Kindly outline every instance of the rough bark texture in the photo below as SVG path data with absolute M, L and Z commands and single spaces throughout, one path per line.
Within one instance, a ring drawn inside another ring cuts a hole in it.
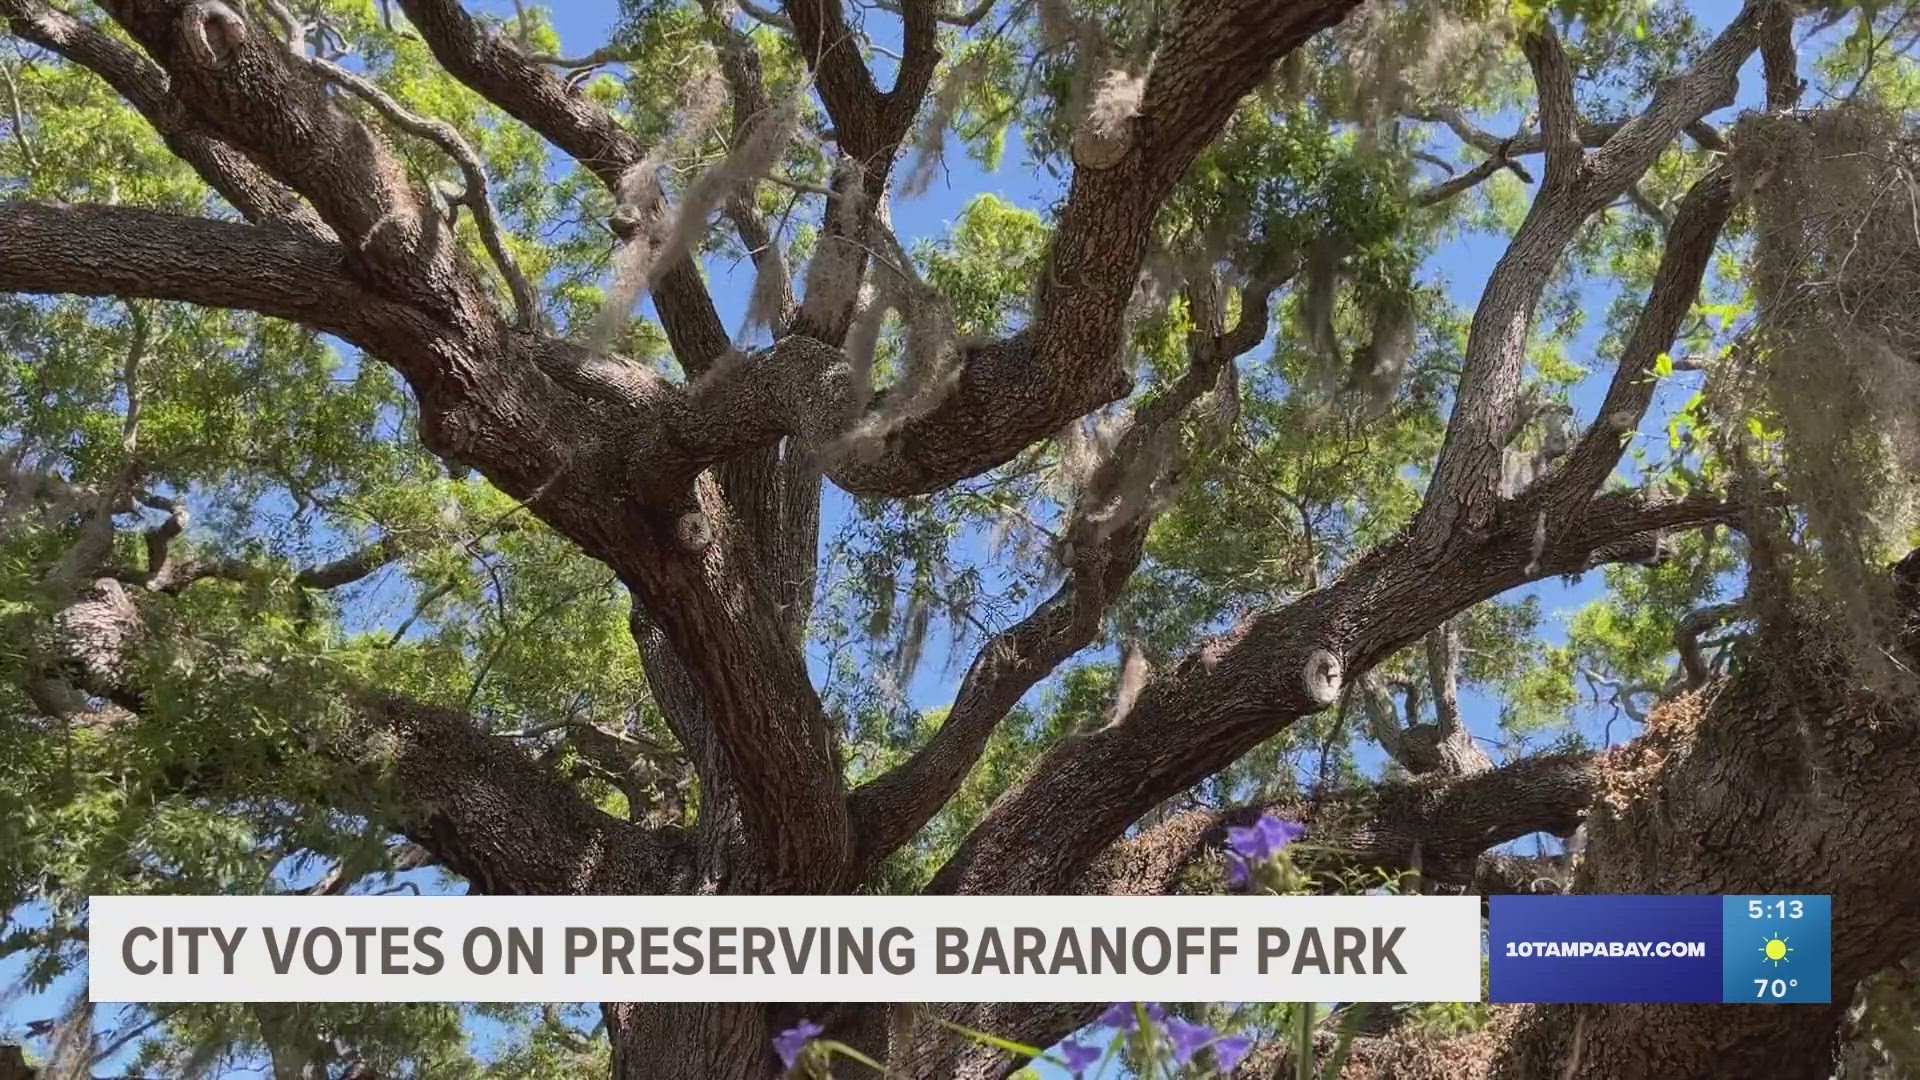
M 1821 630 L 1781 636 L 1735 676 L 1665 704 L 1651 715 L 1648 732 L 1609 760 L 1589 824 L 1589 849 L 1574 884 L 1578 891 L 1703 893 L 1806 892 L 1833 895 L 1833 1005 L 1759 1009 L 1732 1007 L 1534 1007 L 1516 1011 L 1494 1067 L 1494 1076 L 1536 1076 L 1570 1053 L 1569 1037 L 1576 1020 L 1584 1030 L 1579 1077 L 1653 1075 L 1679 1077 L 1742 1075 L 1826 1077 L 1837 1059 L 1844 1012 L 1859 981 L 1920 946 L 1920 905 L 1912 891 L 1913 868 L 1920 855 L 1920 804 L 1912 780 L 1920 766 L 1920 715 L 1910 698 L 1893 700 L 1870 691 Z
M 833 718 L 808 678 L 802 636 L 813 594 L 822 482 L 876 498 L 926 494 L 982 474 L 1131 391 L 1120 344 L 1156 217 L 1184 173 L 1279 61 L 1356 8 L 1357 0 L 1180 0 L 1166 8 L 1135 116 L 1077 147 L 1031 323 L 1015 335 L 961 348 L 947 392 L 901 419 L 897 386 L 870 397 L 844 346 L 853 307 L 786 303 L 771 346 L 737 356 L 692 259 L 654 268 L 652 298 L 685 379 L 539 331 L 537 319 L 500 311 L 486 265 L 467 253 L 389 142 L 251 6 L 194 0 L 103 0 L 119 35 L 32 0 L 0 0 L 4 26 L 110 83 L 247 222 L 194 219 L 128 207 L 0 203 L 0 290 L 169 300 L 257 312 L 337 335 L 398 372 L 415 393 L 426 447 L 481 474 L 618 576 L 633 596 L 632 629 L 652 694 L 700 786 L 699 819 L 688 825 L 619 820 L 597 811 L 558 773 L 470 717 L 369 688 L 357 697 L 343 761 L 380 761 L 410 806 L 397 828 L 480 891 L 534 894 L 855 892 L 950 799 L 1021 696 L 1092 642 L 1142 557 L 1151 510 L 1107 524 L 1129 486 L 1174 478 L 1167 450 L 1204 394 L 1235 392 L 1233 363 L 1267 336 L 1278 277 L 1247 275 L 1233 327 L 1222 281 L 1195 285 L 1186 372 L 1141 406 L 1068 515 L 1059 589 L 980 649 L 943 727 L 895 769 L 849 791 Z M 1747 509 L 1719 498 L 1599 492 L 1652 398 L 1644 370 L 1672 344 L 1735 202 L 1725 173 L 1709 173 L 1677 208 L 1657 275 L 1601 414 L 1568 460 L 1523 492 L 1498 490 L 1498 461 L 1514 432 L 1528 329 L 1554 269 L 1591 215 L 1627 190 L 1683 130 L 1705 145 L 1701 116 L 1731 98 L 1735 75 L 1769 27 L 1769 80 L 1781 71 L 1778 0 L 1751 0 L 1697 60 L 1626 121 L 1594 126 L 1577 116 L 1567 58 L 1549 30 L 1525 41 L 1540 96 L 1540 132 L 1506 142 L 1462 135 L 1495 157 L 1544 152 L 1545 183 L 1476 310 L 1453 412 L 1424 505 L 1408 528 L 1295 601 L 1265 609 L 1148 678 L 1105 727 L 1060 740 L 992 807 L 930 886 L 945 893 L 1155 892 L 1168 890 L 1236 812 L 1184 813 L 1128 839 L 1133 824 L 1297 720 L 1326 708 L 1382 660 L 1426 640 L 1437 715 L 1376 724 L 1417 779 L 1309 813 L 1355 864 L 1408 867 L 1453 884 L 1519 878 L 1479 859 L 1488 846 L 1535 830 L 1571 831 L 1599 789 L 1604 797 L 1585 883 L 1595 888 L 1735 890 L 1760 884 L 1836 893 L 1836 990 L 1879 963 L 1882 942 L 1920 944 L 1889 896 L 1914 834 L 1892 766 L 1914 764 L 1905 728 L 1831 679 L 1796 683 L 1749 673 L 1668 708 L 1652 734 L 1616 759 L 1545 757 L 1495 767 L 1459 724 L 1452 617 L 1506 589 L 1611 562 L 1657 560 L 1667 531 L 1740 521 Z M 769 1036 L 806 1015 L 914 1078 L 1003 1076 L 1013 1062 L 877 1006 L 606 1005 L 617 1076 L 767 1077 L 775 1067 Z M 671 209 L 628 182 L 649 151 L 611 114 L 453 0 L 398 2 L 445 70 L 578 162 L 621 201 L 613 230 L 629 245 Z M 882 193 L 938 64 L 938 4 L 904 0 L 896 84 L 880 89 L 836 0 L 792 0 L 778 16 L 808 65 L 839 149 L 869 195 Z M 85 564 L 53 634 L 60 657 L 32 692 L 48 716 L 137 723 L 143 695 L 121 661 L 145 634 L 143 612 L 203 580 L 246 570 L 170 564 L 162 537 L 143 571 Z M 1586 1075 L 1699 1075 L 1717 1060 L 1809 1069 L 1831 1044 L 1835 1013 L 1753 1010 L 1706 1029 L 1674 1010 L 1594 1011 L 1584 1022 Z M 1515 1014 L 1493 1067 L 1530 1076 L 1567 1056 L 1564 1011 Z M 1087 1007 L 942 1008 L 943 1014 L 1006 1037 L 1045 1044 L 1086 1021 Z M 827 216 L 825 236 L 867 248 L 888 237 L 880 197 L 862 213 Z M 1353 1066 L 1410 1077 L 1439 1057 L 1380 1043 Z M 306 588 L 337 588 L 394 556 L 388 550 L 302 573 Z M 724 60 L 737 114 L 765 98 L 756 68 L 735 51 Z M 765 234 L 747 198 L 726 207 L 744 237 Z

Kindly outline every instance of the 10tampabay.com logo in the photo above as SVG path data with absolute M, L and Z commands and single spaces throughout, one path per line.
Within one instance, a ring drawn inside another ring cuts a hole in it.
M 1809 895 L 1729 896 L 1697 895 L 1669 896 L 1642 895 L 1540 896 L 1515 895 L 1489 898 L 1489 1001 L 1497 1002 L 1632 1003 L 1827 1003 L 1830 995 L 1830 897 Z

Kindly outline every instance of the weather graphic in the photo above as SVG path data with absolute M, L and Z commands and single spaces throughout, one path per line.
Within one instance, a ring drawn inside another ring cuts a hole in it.
M 1830 897 L 1802 895 L 1722 896 L 1724 951 L 1722 955 L 1722 1001 L 1767 1004 L 1828 1002 L 1830 991 Z

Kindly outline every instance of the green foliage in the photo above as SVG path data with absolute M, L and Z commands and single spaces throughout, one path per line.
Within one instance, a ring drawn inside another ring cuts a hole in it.
M 169 556 L 244 569 L 172 593 L 135 590 L 144 631 L 126 659 L 145 695 L 139 724 L 51 717 L 34 691 L 48 677 L 50 618 L 73 598 L 48 578 L 80 538 L 87 505 L 51 499 L 0 508 L 0 952 L 24 962 L 26 989 L 54 987 L 80 964 L 88 893 L 286 893 L 336 873 L 360 892 L 418 886 L 389 874 L 404 807 L 383 786 L 377 745 L 349 763 L 322 748 L 355 737 L 344 694 L 371 684 L 463 709 L 530 750 L 609 812 L 685 825 L 700 798 L 675 752 L 639 780 L 596 758 L 577 730 L 672 747 L 631 637 L 627 597 L 611 575 L 479 477 L 454 475 L 418 441 L 412 396 L 388 370 L 326 336 L 259 317 L 157 302 L 0 298 L 0 437 L 12 468 L 98 490 L 127 478 L 153 501 L 119 512 L 113 563 L 136 583 L 169 499 L 192 511 Z M 1094 420 L 1109 436 L 1186 373 L 1198 315 L 1187 291 L 1217 281 L 1230 326 L 1257 278 L 1290 281 L 1220 399 L 1178 430 L 1182 475 L 1149 531 L 1144 563 L 1084 649 L 1000 723 L 956 795 L 871 883 L 883 893 L 921 889 L 991 806 L 1050 745 L 1108 722 L 1121 695 L 1123 650 L 1162 670 L 1255 611 L 1299 600 L 1402 534 L 1423 497 L 1463 360 L 1471 312 L 1448 277 L 1519 226 L 1538 187 L 1505 170 L 1451 200 L 1422 197 L 1486 156 L 1435 117 L 1456 107 L 1499 137 L 1527 126 L 1535 97 L 1516 35 L 1550 21 L 1568 43 L 1583 117 L 1617 119 L 1699 48 L 1706 32 L 1678 0 L 1392 0 L 1315 39 L 1247 100 L 1176 185 L 1157 220 L 1119 361 L 1138 389 Z M 830 500 L 818 594 L 806 641 L 854 785 L 901 761 L 946 721 L 943 696 L 984 646 L 1062 584 L 1058 538 L 1086 478 L 1056 441 L 945 492 L 904 500 Z M 1620 739 L 1673 679 L 1675 633 L 1686 613 L 1738 594 L 1745 549 L 1735 537 L 1674 536 L 1660 566 L 1609 567 L 1571 613 L 1511 595 L 1458 615 L 1463 693 L 1496 701 L 1506 749 L 1553 740 Z M 129 1069 L 182 1077 L 264 1068 L 321 1045 L 382 1075 L 463 1078 L 605 1076 L 608 1048 L 589 1009 L 170 1006 L 112 1017 L 116 1030 L 147 1028 Z M 935 88 L 898 173 L 940 183 L 953 139 L 972 163 L 1061 177 L 1092 87 L 1110 67 L 1142 68 L 1166 30 L 1167 4 L 1089 0 L 1066 35 L 1038 5 L 1001 5 L 974 27 L 943 27 Z M 550 323 L 571 332 L 598 313 L 611 251 L 603 186 L 439 67 L 418 34 L 388 28 L 368 0 L 318 0 L 363 73 L 411 110 L 452 123 L 481 154 L 514 256 L 537 283 Z M 739 32 L 759 62 L 769 100 L 802 99 L 802 132 L 751 199 L 793 268 L 811 252 L 830 157 L 809 74 L 786 33 L 741 17 L 726 26 L 692 0 L 624 0 L 609 63 L 569 74 L 651 148 Z M 1649 372 L 1660 392 L 1617 481 L 1677 493 L 1722 489 L 1739 476 L 1734 448 L 1777 470 L 1805 443 L 1786 392 L 1730 401 L 1719 380 L 1768 308 L 1754 277 L 1757 214 L 1743 210 L 1679 339 Z M 233 214 L 98 77 L 7 42 L 0 50 L 0 185 L 8 198 Z M 1620 353 L 1659 263 L 1665 213 L 1720 159 L 1683 142 L 1657 160 L 1633 200 L 1598 212 L 1557 269 L 1526 348 L 1523 380 L 1529 400 L 1587 404 Z M 910 254 L 966 339 L 1019 331 L 1049 266 L 1053 208 L 980 193 Z M 1367 731 L 1351 701 L 1296 723 L 1166 808 L 1306 796 L 1367 781 Z M 1825 5 L 1837 28 L 1810 68 L 1824 89 L 1891 117 L 1920 107 L 1908 14 L 1887 5 Z M 1183 1020 L 1297 1042 L 1296 1063 L 1338 1069 L 1311 1051 L 1356 1014 L 1184 1006 Z M 1870 987 L 1866 1027 L 1891 1060 L 1912 1062 L 1913 1020 L 1891 975 Z M 659 161 L 670 195 L 729 153 L 730 115 Z M 398 552 L 381 570 L 338 590 L 303 589 L 299 573 L 383 540 Z M 1401 887 L 1397 877 L 1327 876 L 1307 843 L 1270 885 L 1348 893 Z M 1413 723 L 1434 709 L 1422 648 L 1379 664 Z M 423 184 L 456 174 L 441 148 L 398 132 L 352 100 Z M 704 268 L 723 295 L 748 275 L 740 230 L 720 226 L 703 239 Z M 1396 314 L 1412 324 L 1405 370 L 1369 384 L 1363 359 Z M 1160 1029 L 1143 1024 L 1108 1055 L 1143 1076 L 1170 1065 Z M 546 10 L 480 18 L 537 52 L 562 48 Z M 636 360 L 677 377 L 661 327 L 641 318 L 618 344 Z M 1484 1006 L 1424 1006 L 1409 1022 L 1446 1035 L 1484 1026 Z M 1221 889 L 1225 864 L 1203 858 L 1179 884 L 1189 892 Z M 900 353 L 896 324 L 879 351 L 883 383 Z M 849 1059 L 846 1046 L 817 1042 L 814 1063 Z M 477 266 L 486 261 L 469 220 L 459 232 Z M 855 42 L 884 70 L 885 40 Z M 1544 438 L 1536 423 L 1514 441 L 1530 451 Z
M 0 418 L 12 468 L 95 488 L 131 474 L 141 490 L 188 506 L 192 518 L 168 557 L 253 568 L 244 580 L 207 579 L 175 595 L 138 596 L 144 633 L 127 661 L 144 691 L 139 724 L 50 722 L 23 691 L 42 676 L 47 617 L 70 599 L 46 587 L 47 571 L 76 540 L 77 519 L 8 505 L 0 556 L 0 955 L 25 961 L 24 990 L 47 988 L 80 961 L 88 893 L 254 893 L 287 891 L 333 871 L 364 888 L 390 888 L 392 811 L 375 778 L 316 750 L 345 732 L 344 690 L 373 682 L 470 709 L 507 731 L 555 718 L 661 735 L 626 627 L 626 604 L 605 573 L 478 478 L 455 479 L 416 441 L 410 397 L 388 370 L 311 331 L 247 315 L 170 304 L 8 299 L 0 305 Z M 499 1016 L 501 1051 L 490 1064 L 474 1057 L 467 1011 L 455 1007 L 313 1006 L 273 1019 L 242 1007 L 193 1006 L 125 1016 L 127 1030 L 146 1030 L 130 1069 L 179 1076 L 217 1075 L 321 1042 L 383 1074 L 444 1077 L 605 1075 L 605 1042 L 526 1010 Z M 484 157 L 514 250 L 563 326 L 595 310 L 606 242 L 589 230 L 554 228 L 565 219 L 605 214 L 591 177 L 555 174 L 551 149 L 440 69 L 417 35 L 387 33 L 372 3 L 324 5 L 369 75 L 409 108 L 459 126 Z M 187 213 L 228 213 L 139 117 L 88 71 L 0 52 L 27 126 L 0 145 L 8 197 L 135 204 Z M 296 587 L 293 576 L 381 539 L 405 556 L 357 584 L 323 595 Z M 134 573 L 148 565 L 138 535 L 165 515 L 144 509 L 121 515 L 116 563 Z M 449 175 L 453 165 L 437 147 L 397 138 L 404 160 L 422 181 Z M 582 785 L 620 810 L 625 798 L 589 772 Z M 137 449 L 127 457 L 127 412 L 138 399 Z
M 948 235 L 939 242 L 923 244 L 918 254 L 927 282 L 944 296 L 952 309 L 956 330 L 963 335 L 985 337 L 1006 333 L 1026 312 L 1020 309 L 1042 269 L 1042 259 L 1050 231 L 1037 213 L 1013 206 L 993 194 L 977 195 L 964 206 Z

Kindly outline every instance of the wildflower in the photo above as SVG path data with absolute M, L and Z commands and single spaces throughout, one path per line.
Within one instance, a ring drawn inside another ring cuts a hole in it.
M 1227 864 L 1226 877 L 1229 887 L 1237 889 L 1245 888 L 1249 884 L 1250 876 L 1248 863 L 1236 853 L 1229 851 L 1227 855 Z
M 1121 1002 L 1112 1004 L 1097 1018 L 1100 1025 L 1128 1032 L 1136 1031 L 1138 1022 L 1138 1015 L 1134 1003 Z M 1159 1003 L 1149 1002 L 1142 1006 L 1150 1022 L 1157 1023 L 1162 1021 L 1166 1015 L 1163 1007 Z
M 1261 862 L 1270 859 L 1280 850 L 1304 834 L 1306 830 L 1304 825 L 1284 821 L 1263 813 L 1252 826 L 1243 828 L 1229 828 L 1228 833 L 1228 844 L 1231 850 L 1250 862 Z
M 1099 1048 L 1083 1044 L 1073 1040 L 1068 1040 L 1060 1045 L 1059 1049 L 1066 1068 L 1077 1077 L 1093 1066 L 1103 1055 Z
M 1178 1064 L 1185 1065 L 1205 1046 L 1215 1038 L 1215 1032 L 1208 1026 L 1189 1022 L 1176 1017 L 1168 1020 L 1165 1027 L 1173 1046 L 1174 1057 Z
M 1229 1036 L 1218 1040 L 1213 1046 L 1214 1059 L 1220 1073 L 1224 1075 L 1230 1074 L 1252 1049 L 1252 1040 L 1244 1036 Z
M 786 1069 L 792 1069 L 809 1043 L 825 1031 L 821 1025 L 807 1020 L 803 1020 L 781 1033 L 772 1040 L 773 1047 Z

